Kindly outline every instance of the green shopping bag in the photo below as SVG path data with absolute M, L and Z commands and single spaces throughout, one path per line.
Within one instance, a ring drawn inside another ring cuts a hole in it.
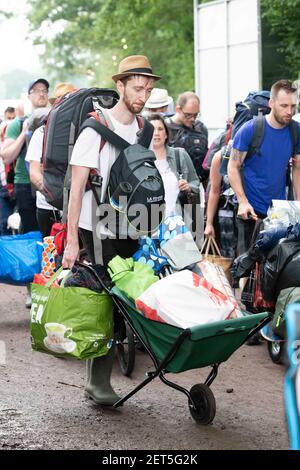
M 60 268 L 44 287 L 35 283 L 31 285 L 32 306 L 31 311 L 31 333 L 32 349 L 54 355 L 83 359 L 97 357 L 107 354 L 112 344 L 113 332 L 113 311 L 111 298 L 105 292 L 98 293 L 86 288 L 76 287 L 49 287 L 62 270 Z
M 124 259 L 117 255 L 108 264 L 108 272 L 112 280 L 119 290 L 127 296 L 131 301 L 135 301 L 148 287 L 159 280 L 159 277 L 155 275 L 153 269 L 147 264 L 140 262 L 135 262 L 132 257 Z

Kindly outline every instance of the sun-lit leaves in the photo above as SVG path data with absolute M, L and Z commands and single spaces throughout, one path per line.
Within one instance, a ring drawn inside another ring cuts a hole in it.
M 263 15 L 263 20 L 267 22 L 270 27 L 271 31 L 278 40 L 278 50 L 283 53 L 284 53 L 288 70 L 285 70 L 285 76 L 292 78 L 297 78 L 300 74 L 300 0 L 261 0 L 262 11 Z
M 111 85 L 111 76 L 116 70 L 116 63 L 126 55 L 137 54 L 148 54 L 154 71 L 164 77 L 159 86 L 165 86 L 174 97 L 184 90 L 193 89 L 194 79 L 193 56 L 193 0 L 121 0 L 47 0 L 28 0 L 32 10 L 28 15 L 31 25 L 31 31 L 36 44 L 42 44 L 46 47 L 42 58 L 51 76 L 56 79 L 62 79 L 71 74 L 84 74 L 90 83 L 105 86 Z M 56 67 L 63 61 L 65 67 Z M 62 23 L 64 28 L 58 28 Z

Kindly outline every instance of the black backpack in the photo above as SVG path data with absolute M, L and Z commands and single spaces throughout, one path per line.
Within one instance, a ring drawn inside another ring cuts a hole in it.
M 109 229 L 117 236 L 134 236 L 142 234 L 150 234 L 156 231 L 163 218 L 165 193 L 162 179 L 155 165 L 156 158 L 154 152 L 148 148 L 151 143 L 154 128 L 150 122 L 143 118 L 143 126 L 138 135 L 138 141 L 135 145 L 129 143 L 96 119 L 90 118 L 82 125 L 81 132 L 85 127 L 90 127 L 97 131 L 103 139 L 121 150 L 111 169 L 104 203 L 109 204 L 114 211 L 114 219 Z M 100 201 L 95 190 L 92 190 L 99 206 Z M 142 212 L 136 211 L 137 205 L 142 205 Z
M 261 279 L 261 288 L 264 299 L 276 301 L 278 295 L 281 290 L 290 287 L 299 287 L 299 278 L 298 274 L 299 270 L 300 240 L 289 240 L 288 238 L 282 240 L 278 245 L 269 252 L 266 260 L 263 265 Z
M 237 132 L 244 123 L 250 120 L 255 116 L 269 114 L 271 110 L 270 106 L 269 108 L 270 93 L 271 92 L 262 90 L 257 92 L 250 92 L 244 101 L 237 102 L 235 106 L 236 110 L 233 122 L 231 137 L 233 139 Z
M 180 126 L 172 121 L 169 117 L 165 120 L 170 132 L 170 136 L 169 145 L 173 147 L 179 147 L 184 148 L 189 155 L 194 165 L 197 174 L 201 180 L 207 179 L 209 174 L 209 170 L 203 168 L 202 165 L 208 149 L 208 133 L 207 129 L 201 121 L 196 121 L 194 126 L 190 128 L 185 126 Z
M 59 209 L 63 209 L 64 197 L 64 188 L 68 191 L 70 187 L 71 176 L 68 168 L 74 145 L 79 133 L 82 124 L 88 118 L 90 113 L 98 110 L 99 107 L 106 108 L 112 108 L 118 101 L 118 94 L 114 90 L 97 88 L 84 88 L 79 90 L 65 95 L 55 102 L 49 114 L 45 128 L 42 160 L 44 169 L 43 172 L 44 194 L 48 203 Z

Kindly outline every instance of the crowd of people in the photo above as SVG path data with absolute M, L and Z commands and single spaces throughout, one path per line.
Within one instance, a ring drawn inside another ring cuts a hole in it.
M 249 120 L 237 131 L 233 139 L 228 126 L 224 131 L 222 145 L 213 157 L 208 167 L 203 164 L 208 151 L 208 130 L 200 118 L 200 99 L 193 91 L 186 91 L 179 95 L 174 109 L 173 100 L 166 89 L 157 88 L 156 83 L 162 78 L 153 72 L 146 56 L 129 56 L 120 62 L 118 72 L 112 77 L 120 97 L 114 108 L 104 110 L 115 133 L 130 144 L 134 144 L 140 131 L 140 124 L 137 118 L 140 114 L 152 124 L 154 128 L 151 146 L 156 158 L 155 165 L 162 179 L 165 193 L 165 216 L 175 214 L 182 210 L 182 205 L 177 203 L 182 194 L 195 205 L 196 211 L 200 209 L 199 203 L 206 192 L 207 218 L 204 235 L 217 237 L 222 249 L 222 231 L 219 226 L 219 213 L 224 207 L 224 198 L 231 201 L 231 210 L 236 240 L 232 238 L 230 243 L 231 255 L 240 254 L 248 249 L 256 220 L 265 218 L 272 199 L 286 199 L 286 175 L 291 163 L 295 199 L 300 199 L 300 127 L 295 147 L 292 139 L 290 125 L 296 111 L 297 91 L 289 80 L 280 80 L 271 87 L 269 103 L 270 113 L 263 117 L 264 133 L 260 148 L 248 156 L 254 132 L 254 119 Z M 40 230 L 45 237 L 50 234 L 52 224 L 61 219 L 61 212 L 47 202 L 44 191 L 42 154 L 45 123 L 51 106 L 59 97 L 76 91 L 76 87 L 69 83 L 58 84 L 55 88 L 53 97 L 49 98 L 49 82 L 42 77 L 28 84 L 28 98 L 32 106 L 32 115 L 26 117 L 21 109 L 7 108 L 1 126 L 0 170 L 1 174 L 0 197 L 0 236 L 11 233 L 7 223 L 8 218 L 16 209 L 20 216 L 20 233 Z M 92 218 L 93 192 L 86 189 L 91 170 L 96 170 L 102 179 L 101 202 L 105 197 L 111 169 L 118 156 L 118 149 L 104 140 L 95 129 L 88 127 L 81 132 L 75 143 L 70 160 L 72 172 L 67 224 L 67 242 L 61 263 L 64 268 L 72 268 L 79 256 L 82 239 L 92 262 L 106 265 L 116 255 L 129 258 L 137 249 L 137 239 L 120 239 L 109 236 L 105 227 L 101 225 L 96 234 L 101 243 L 101 253 L 95 250 Z M 119 399 L 110 384 L 113 351 L 111 347 L 111 352 L 104 357 L 88 360 L 88 379 L 86 391 L 97 403 L 111 405 Z M 230 144 L 228 171 L 222 175 L 220 171 L 225 148 L 227 152 Z M 41 117 L 40 124 L 35 131 L 36 122 Z M 196 232 L 200 229 L 197 223 L 194 227 Z

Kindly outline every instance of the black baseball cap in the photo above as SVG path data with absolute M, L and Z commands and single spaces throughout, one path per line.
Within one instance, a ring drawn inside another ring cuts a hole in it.
M 48 81 L 46 79 L 42 78 L 38 78 L 31 81 L 28 86 L 28 94 L 29 94 L 31 90 L 34 86 L 35 84 L 39 83 L 43 83 L 48 90 L 50 86 Z

